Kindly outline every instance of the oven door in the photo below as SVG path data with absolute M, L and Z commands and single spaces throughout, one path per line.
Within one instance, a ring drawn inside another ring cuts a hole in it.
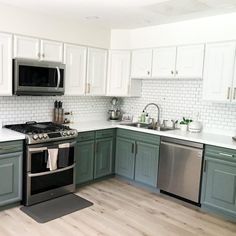
M 30 205 L 66 194 L 75 191 L 75 163 L 74 159 L 75 153 L 75 147 L 76 141 L 66 143 L 62 143 L 56 142 L 49 145 L 42 144 L 38 145 L 32 145 L 27 147 L 27 160 L 26 193 L 26 200 L 25 204 Z M 52 171 L 47 168 L 48 148 L 58 148 L 58 154 L 57 169 Z
M 19 95 L 64 95 L 64 71 L 65 65 L 58 63 L 49 63 L 41 62 L 26 60 L 18 60 L 13 60 L 14 66 L 14 94 Z

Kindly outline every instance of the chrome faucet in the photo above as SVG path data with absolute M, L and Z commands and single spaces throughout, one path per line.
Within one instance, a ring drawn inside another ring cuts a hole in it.
M 148 104 L 144 107 L 143 112 L 145 112 L 147 108 L 148 107 L 152 105 L 156 107 L 158 111 L 157 116 L 157 124 L 160 124 L 160 109 L 158 105 L 154 103 L 150 103 Z

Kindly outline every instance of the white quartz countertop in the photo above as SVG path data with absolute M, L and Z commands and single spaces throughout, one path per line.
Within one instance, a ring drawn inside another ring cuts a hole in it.
M 112 128 L 121 128 L 136 131 L 153 134 L 159 135 L 159 136 L 175 138 L 185 140 L 216 146 L 223 147 L 231 149 L 236 149 L 236 142 L 232 140 L 232 137 L 230 136 L 218 134 L 205 132 L 197 133 L 184 132 L 179 130 L 167 131 L 157 131 L 134 127 L 122 125 L 120 123 L 107 121 L 92 121 L 90 122 L 81 122 L 75 123 L 70 125 L 71 128 L 74 128 L 78 130 L 78 132 L 81 132 L 97 130 Z
M 25 135 L 21 133 L 13 131 L 9 129 L 5 128 L 1 128 L 0 131 L 0 142 L 4 142 L 18 140 L 23 140 L 25 139 Z
M 82 122 L 76 122 L 72 124 L 69 125 L 71 129 L 72 128 L 77 129 L 78 132 L 82 132 L 98 130 L 113 128 L 116 128 L 119 123 L 118 122 L 102 121 L 88 121 L 84 122 L 84 121 Z
M 78 130 L 78 132 L 82 132 L 98 130 L 113 128 L 121 128 L 129 130 L 137 131 L 145 133 L 153 134 L 165 137 L 175 138 L 195 142 L 216 146 L 223 147 L 236 150 L 236 142 L 232 140 L 231 136 L 224 135 L 213 133 L 209 133 L 205 132 L 197 133 L 183 132 L 179 130 L 167 131 L 157 131 L 134 127 L 122 125 L 120 123 L 107 121 L 86 121 L 82 122 L 77 122 L 69 125 L 70 127 Z M 5 128 L 1 128 L 0 131 L 0 142 L 10 141 L 17 140 L 21 140 L 25 139 L 25 135 Z

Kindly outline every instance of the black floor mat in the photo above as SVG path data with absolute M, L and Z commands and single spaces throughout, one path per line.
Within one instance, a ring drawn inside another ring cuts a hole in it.
M 69 194 L 44 202 L 31 206 L 25 206 L 21 208 L 20 209 L 39 223 L 45 223 L 47 222 L 66 215 L 85 208 L 89 207 L 93 205 L 93 203 L 74 194 Z

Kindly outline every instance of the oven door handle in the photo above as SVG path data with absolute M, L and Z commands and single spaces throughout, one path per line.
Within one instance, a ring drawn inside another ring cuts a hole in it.
M 30 173 L 28 173 L 28 176 L 31 177 L 37 177 L 47 175 L 56 173 L 64 171 L 71 169 L 75 167 L 75 162 L 74 164 L 64 168 L 59 169 L 52 171 L 42 172 L 34 174 Z
M 61 78 L 60 71 L 59 67 L 56 67 L 58 77 L 57 80 L 58 78 L 57 83 L 56 89 L 60 88 L 59 87 Z
M 64 148 L 63 146 L 64 144 L 66 149 L 66 146 L 67 148 L 66 143 L 60 143 L 62 144 L 58 144 L 57 147 L 53 146 L 49 146 L 36 148 L 29 148 L 28 151 L 31 152 L 42 152 L 48 150 L 50 147 L 59 148 L 57 149 Z M 73 142 L 69 143 L 68 142 L 69 146 L 67 147 L 74 147 L 76 145 L 76 141 Z M 58 146 L 62 145 L 61 146 L 61 147 Z
M 48 150 L 48 148 L 46 147 L 42 147 L 38 148 L 29 148 L 28 151 L 31 152 L 42 152 Z

